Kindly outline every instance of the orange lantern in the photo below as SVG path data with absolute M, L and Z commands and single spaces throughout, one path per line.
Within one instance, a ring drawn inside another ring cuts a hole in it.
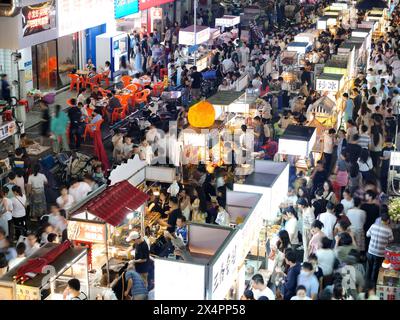
M 214 124 L 215 120 L 215 110 L 212 104 L 207 101 L 201 101 L 190 108 L 188 114 L 188 120 L 191 126 L 198 128 L 206 128 L 210 127 Z

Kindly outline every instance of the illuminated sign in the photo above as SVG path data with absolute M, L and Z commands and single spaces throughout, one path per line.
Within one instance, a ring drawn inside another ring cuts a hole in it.
M 321 91 L 335 92 L 339 91 L 339 81 L 335 80 L 321 79 L 317 79 L 317 83 L 316 90 Z
M 84 241 L 94 243 L 100 243 L 104 244 L 106 240 L 106 225 L 104 224 L 93 223 L 76 221 L 68 221 L 68 238 L 72 240 L 80 241 Z
M 139 12 L 139 5 L 138 0 L 114 0 L 115 14 L 115 18 L 118 19 L 129 15 L 134 14 Z
M 35 5 L 23 7 L 21 13 L 22 19 L 23 37 L 44 31 L 49 30 L 56 27 L 56 15 L 55 4 L 54 0 L 45 2 Z
M 160 5 L 168 3 L 173 2 L 173 0 L 139 0 L 139 8 L 141 11 L 152 8 L 153 7 L 160 6 Z
M 58 0 L 58 25 L 59 37 L 67 35 L 97 26 L 111 21 L 114 16 L 109 13 L 114 11 L 114 2 L 109 0 Z

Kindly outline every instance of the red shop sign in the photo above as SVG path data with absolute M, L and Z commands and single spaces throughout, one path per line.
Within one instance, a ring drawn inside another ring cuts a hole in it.
M 148 9 L 154 7 L 164 4 L 169 3 L 175 1 L 173 0 L 139 0 L 139 9 L 140 11 Z

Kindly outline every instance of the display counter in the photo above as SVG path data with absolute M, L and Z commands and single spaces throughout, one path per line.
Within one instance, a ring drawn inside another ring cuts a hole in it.
M 63 300 L 63 293 L 69 280 L 73 278 L 80 280 L 81 286 L 81 291 L 90 297 L 87 262 L 87 249 L 79 247 L 70 247 L 69 242 L 62 244 L 57 244 L 49 243 L 40 248 L 31 256 L 0 278 L 0 300 Z M 56 259 L 48 263 L 44 263 L 43 267 L 39 273 L 33 268 L 26 267 L 32 261 L 40 261 L 46 259 L 61 247 L 63 247 Z M 14 279 L 22 274 L 20 267 L 26 268 L 25 277 L 23 281 Z

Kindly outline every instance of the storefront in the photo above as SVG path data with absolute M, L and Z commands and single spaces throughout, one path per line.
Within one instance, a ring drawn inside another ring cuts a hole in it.
M 64 244 L 58 244 L 48 243 L 35 252 L 34 254 L 0 278 L 0 300 L 63 300 L 63 293 L 67 286 L 68 281 L 73 278 L 79 279 L 81 286 L 81 292 L 85 293 L 88 298 L 90 294 L 88 279 L 87 258 L 87 250 L 84 248 L 72 247 L 70 242 L 66 241 Z
M 167 20 L 171 23 L 175 20 L 176 16 L 176 3 L 172 0 L 139 0 L 139 9 L 141 13 L 142 21 L 142 27 L 141 25 L 143 31 L 149 33 L 157 30 L 160 35 L 167 25 Z

